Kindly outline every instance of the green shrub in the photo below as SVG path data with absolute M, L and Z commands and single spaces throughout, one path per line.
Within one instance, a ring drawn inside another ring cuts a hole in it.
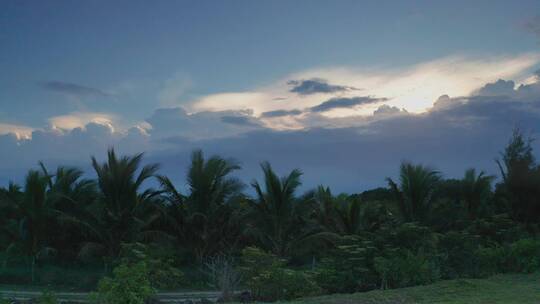
M 508 264 L 512 271 L 530 273 L 535 271 L 540 270 L 540 241 L 533 239 L 521 239 L 511 244 L 509 249 Z
M 467 228 L 470 234 L 479 236 L 484 245 L 490 245 L 494 243 L 503 244 L 511 243 L 523 238 L 528 237 L 527 233 L 518 222 L 513 221 L 509 216 L 505 214 L 488 217 L 490 218 L 479 219 L 474 222 Z
M 394 228 L 390 227 L 389 230 L 384 231 L 384 239 L 386 248 L 405 249 L 415 252 L 422 251 L 427 254 L 433 254 L 437 252 L 438 239 L 438 235 L 432 231 L 429 227 L 421 226 L 416 223 L 404 223 Z
M 185 278 L 183 272 L 177 268 L 173 266 L 174 260 L 171 255 L 171 254 L 163 250 L 155 250 L 146 245 L 139 243 L 131 243 L 129 244 L 123 244 L 121 258 L 122 263 L 131 264 L 143 261 L 146 263 L 148 271 L 148 276 L 152 286 L 157 289 L 173 289 L 182 286 L 185 282 Z
M 379 275 L 382 289 L 404 287 L 418 285 L 422 285 L 432 283 L 440 279 L 440 268 L 437 259 L 432 257 L 426 256 L 421 253 L 415 254 L 409 250 L 403 249 L 399 249 L 392 252 L 387 252 L 388 256 L 384 257 L 375 257 L 374 264 L 375 269 Z
M 55 293 L 51 291 L 44 291 L 39 298 L 38 297 L 37 303 L 42 304 L 55 304 L 59 303 L 59 302 Z
M 477 273 L 476 268 L 477 268 L 475 252 L 478 247 L 478 237 L 471 235 L 466 232 L 451 231 L 440 236 L 438 250 L 441 257 L 441 276 L 446 279 L 451 279 L 459 277 L 474 277 Z
M 147 299 L 154 295 L 155 291 L 151 286 L 149 272 L 146 262 L 141 261 L 134 264 L 129 264 L 123 263 L 114 269 L 112 278 L 108 277 L 103 278 L 99 283 L 97 293 L 92 296 L 95 302 L 102 304 L 144 304 Z
M 487 247 L 481 246 L 475 250 L 474 254 L 476 267 L 471 269 L 474 273 L 474 277 L 485 277 L 493 275 L 499 273 L 504 272 L 504 265 L 506 264 L 507 256 L 507 252 L 506 248 L 501 246 Z
M 332 293 L 338 293 L 351 292 L 372 289 L 376 287 L 377 281 L 376 274 L 370 266 L 376 249 L 371 242 L 366 240 L 362 241 L 356 236 L 346 236 L 334 250 L 330 251 L 329 255 L 322 259 L 316 270 L 316 280 L 318 285 L 326 291 Z
M 320 293 L 320 289 L 310 273 L 285 268 L 285 261 L 276 256 L 253 247 L 248 247 L 242 251 L 242 266 L 240 269 L 246 285 L 257 300 L 265 301 L 288 300 L 305 296 L 311 296 Z

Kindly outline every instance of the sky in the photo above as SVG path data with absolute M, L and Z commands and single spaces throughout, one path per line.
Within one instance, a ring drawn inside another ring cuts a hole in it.
M 448 177 L 460 177 L 469 166 L 496 175 L 495 161 L 516 126 L 535 138 L 540 136 L 540 1 L 196 1 L 48 1 L 0 0 L 0 185 L 19 180 L 41 160 L 50 168 L 61 164 L 81 167 L 91 175 L 90 156 L 102 159 L 110 146 L 126 154 L 145 152 L 147 162 L 160 162 L 162 171 L 182 186 L 191 150 L 201 148 L 206 153 L 240 160 L 244 169 L 237 174 L 247 182 L 261 178 L 259 162 L 269 160 L 281 175 L 294 168 L 303 169 L 305 189 L 324 183 L 339 192 L 357 192 L 385 184 L 385 176 L 396 176 L 400 162 L 406 160 L 432 166 Z

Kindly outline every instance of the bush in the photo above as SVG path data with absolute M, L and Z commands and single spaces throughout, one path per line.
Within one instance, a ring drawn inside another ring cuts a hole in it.
M 305 296 L 311 296 L 320 293 L 320 289 L 310 273 L 285 268 L 285 261 L 274 255 L 265 252 L 257 248 L 249 247 L 242 251 L 242 264 L 241 271 L 246 285 L 257 300 L 265 301 L 288 300 Z
M 476 263 L 476 267 L 471 268 L 471 271 L 474 271 L 473 275 L 476 277 L 485 277 L 493 275 L 499 273 L 504 272 L 504 266 L 506 262 L 507 258 L 507 252 L 506 248 L 501 246 L 487 247 L 481 246 L 475 250 L 474 254 Z
M 440 236 L 439 241 L 439 253 L 441 257 L 441 276 L 446 279 L 451 279 L 459 277 L 471 277 L 476 276 L 477 272 L 476 270 L 477 266 L 475 252 L 478 247 L 478 237 L 471 235 L 466 232 L 460 232 L 452 231 Z
M 123 263 L 114 269 L 112 278 L 108 277 L 103 278 L 99 283 L 97 293 L 92 296 L 95 302 L 102 304 L 144 304 L 146 300 L 155 294 L 155 290 L 152 288 L 150 280 L 150 273 L 147 265 L 143 260 L 134 264 L 129 264 Z
M 375 269 L 380 276 L 381 285 L 381 289 L 405 287 L 417 285 L 422 285 L 432 283 L 440 279 L 440 268 L 437 259 L 432 257 L 426 256 L 421 253 L 415 254 L 409 250 L 401 249 L 390 252 L 388 257 L 375 257 L 374 264 Z
M 510 245 L 508 259 L 508 264 L 511 270 L 517 272 L 521 272 L 530 273 L 536 271 L 540 269 L 540 241 L 533 239 L 522 239 Z
M 139 243 L 132 243 L 122 245 L 122 253 L 121 262 L 127 264 L 131 264 L 143 261 L 146 263 L 148 271 L 148 276 L 152 286 L 157 289 L 174 289 L 184 284 L 185 280 L 183 272 L 173 266 L 174 261 L 171 255 L 162 250 L 153 250 L 149 246 Z
M 371 242 L 366 240 L 362 241 L 356 236 L 346 236 L 335 249 L 331 251 L 327 257 L 323 258 L 320 264 L 316 270 L 316 280 L 319 286 L 329 293 L 340 293 L 367 290 L 375 288 L 377 283 L 376 275 L 370 266 L 374 256 L 376 249 Z
M 37 303 L 42 304 L 55 304 L 59 303 L 59 302 L 55 293 L 51 291 L 44 291 L 41 296 L 38 298 Z
M 527 232 L 523 228 L 519 223 L 512 220 L 505 214 L 497 215 L 487 218 L 479 219 L 472 223 L 468 228 L 469 233 L 473 235 L 478 235 L 485 245 L 491 245 L 492 243 L 503 244 L 511 243 L 528 236 Z

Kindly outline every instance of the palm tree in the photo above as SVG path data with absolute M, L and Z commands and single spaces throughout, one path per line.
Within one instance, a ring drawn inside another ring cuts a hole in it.
M 350 196 L 346 194 L 341 194 L 337 196 L 333 196 L 329 188 L 325 187 L 319 186 L 313 196 L 315 203 L 315 217 L 318 223 L 327 230 L 342 235 L 350 235 L 359 234 L 366 231 L 374 231 L 387 219 L 389 214 L 385 207 L 378 202 L 374 202 L 362 201 L 358 196 Z
M 130 156 L 117 157 L 114 149 L 109 149 L 107 161 L 101 164 L 92 156 L 92 164 L 97 176 L 97 182 L 100 192 L 95 204 L 89 208 L 94 212 L 91 221 L 94 228 L 93 241 L 86 242 L 80 252 L 81 257 L 96 253 L 100 253 L 108 257 L 114 257 L 119 254 L 122 243 L 126 243 L 165 236 L 159 231 L 150 229 L 163 215 L 158 200 L 158 192 L 151 188 L 142 191 L 144 182 L 155 175 L 158 169 L 158 165 L 152 164 L 146 165 L 141 168 L 143 153 Z
M 287 256 L 296 251 L 303 250 L 309 250 L 312 245 L 325 241 L 335 240 L 336 234 L 324 232 L 309 221 L 309 215 L 312 211 L 309 200 L 296 197 L 296 192 L 301 183 L 300 179 L 302 172 L 297 169 L 292 170 L 289 175 L 279 178 L 272 169 L 267 161 L 260 165 L 264 174 L 264 188 L 255 180 L 252 185 L 256 192 L 256 199 L 249 202 L 252 207 L 250 215 L 251 226 L 249 232 L 254 235 L 261 245 L 275 254 L 282 257 Z
M 396 197 L 397 203 L 404 220 L 407 222 L 414 221 L 425 222 L 429 215 L 434 198 L 434 193 L 436 189 L 437 185 L 440 180 L 440 173 L 428 167 L 420 165 L 414 165 L 407 162 L 403 162 L 400 167 L 399 185 L 394 182 L 391 178 L 386 178 L 390 188 Z
M 57 231 L 51 241 L 55 248 L 62 248 L 62 253 L 75 253 L 88 233 L 94 232 L 94 228 L 88 223 L 91 217 L 88 211 L 89 207 L 95 202 L 97 195 L 96 182 L 90 179 L 83 178 L 83 171 L 77 168 L 59 166 L 54 173 L 50 174 L 44 164 L 40 162 L 41 171 L 44 176 L 48 177 L 48 194 L 55 208 L 71 218 L 69 230 L 64 227 L 56 227 Z
M 499 187 L 506 194 L 509 201 L 513 218 L 528 224 L 537 222 L 540 218 L 540 166 L 536 161 L 533 152 L 532 146 L 533 138 L 527 137 L 517 127 L 513 132 L 512 136 L 503 153 L 501 153 L 502 161 L 498 160 L 497 161 L 504 182 Z
M 313 201 L 315 205 L 314 210 L 314 216 L 317 222 L 328 231 L 339 233 L 338 213 L 337 199 L 333 196 L 329 187 L 318 186 L 313 195 Z
M 486 175 L 482 170 L 478 175 L 475 169 L 468 169 L 465 173 L 464 178 L 460 181 L 461 189 L 461 193 L 470 219 L 473 220 L 477 218 L 479 210 L 482 204 L 488 199 L 491 192 L 491 184 L 495 177 Z
M 9 224 L 13 236 L 13 240 L 6 250 L 9 254 L 16 252 L 21 253 L 30 258 L 31 277 L 33 283 L 35 279 L 35 268 L 36 262 L 39 258 L 55 252 L 53 248 L 49 246 L 50 237 L 55 233 L 51 230 L 54 222 L 64 216 L 60 211 L 55 208 L 48 192 L 48 177 L 35 170 L 30 170 L 26 177 L 23 191 L 18 198 L 13 197 L 12 203 L 16 210 L 16 218 L 11 220 Z M 12 196 L 15 189 L 11 189 Z
M 190 167 L 187 174 L 187 182 L 189 190 L 189 195 L 182 195 L 168 178 L 163 176 L 158 177 L 161 183 L 162 189 L 170 203 L 168 215 L 174 234 L 190 248 L 197 261 L 201 262 L 207 257 L 218 252 L 224 248 L 234 248 L 240 234 L 240 219 L 239 215 L 232 206 L 240 196 L 244 185 L 236 178 L 229 176 L 241 167 L 233 160 L 224 159 L 218 156 L 213 156 L 206 160 L 201 150 L 197 150 L 192 153 Z

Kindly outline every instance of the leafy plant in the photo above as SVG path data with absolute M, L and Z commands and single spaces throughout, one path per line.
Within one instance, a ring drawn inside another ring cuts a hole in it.
M 435 282 L 440 278 L 440 268 L 438 262 L 435 258 L 423 255 L 422 253 L 415 254 L 409 250 L 395 250 L 386 257 L 375 257 L 374 262 L 375 269 L 379 273 L 381 282 L 381 289 L 422 285 Z
M 109 304 L 144 304 L 146 300 L 155 294 L 155 290 L 151 285 L 148 265 L 143 261 L 132 264 L 122 263 L 113 270 L 113 276 L 104 278 L 99 282 L 97 292 L 93 296 L 94 301 L 98 303 Z
M 51 291 L 44 291 L 38 299 L 37 302 L 40 304 L 55 304 L 59 303 L 58 299 L 55 293 Z
M 245 283 L 255 298 L 262 301 L 290 300 L 298 297 L 314 295 L 320 293 L 320 289 L 315 282 L 313 275 L 307 272 L 294 270 L 285 268 L 285 261 L 272 254 L 267 253 L 257 248 L 250 247 L 243 250 L 242 260 L 243 262 L 241 269 Z
M 510 266 L 513 271 L 520 272 L 531 273 L 540 269 L 540 241 L 533 239 L 522 239 L 510 245 L 509 252 L 509 262 Z
M 377 249 L 367 240 L 362 240 L 357 236 L 346 236 L 339 243 L 336 248 L 330 251 L 326 257 L 322 259 L 315 272 L 318 285 L 326 291 L 332 293 L 352 292 L 362 290 L 373 289 L 376 283 L 376 279 L 370 265 Z
M 130 244 L 123 244 L 121 251 L 121 262 L 127 265 L 135 264 L 139 262 L 143 262 L 147 265 L 148 277 L 153 288 L 160 289 L 173 289 L 178 287 L 185 283 L 184 273 L 173 265 L 174 262 L 172 256 L 165 254 L 158 255 L 158 253 L 149 246 L 141 243 L 132 243 Z

